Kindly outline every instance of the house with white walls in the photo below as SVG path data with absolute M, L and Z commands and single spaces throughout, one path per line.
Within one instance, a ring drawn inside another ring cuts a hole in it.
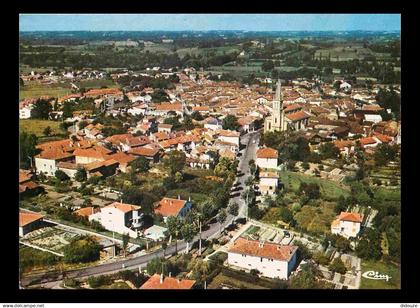
M 346 238 L 355 237 L 359 234 L 361 226 L 363 220 L 363 216 L 360 213 L 341 212 L 339 216 L 332 222 L 331 227 L 331 234 L 337 234 Z
M 258 270 L 262 276 L 287 280 L 291 272 L 294 268 L 296 264 L 296 254 L 298 247 L 289 245 L 283 245 L 275 243 L 255 240 L 251 240 L 239 237 L 228 251 L 228 257 L 227 262 L 229 266 L 242 268 L 249 271 L 253 269 Z

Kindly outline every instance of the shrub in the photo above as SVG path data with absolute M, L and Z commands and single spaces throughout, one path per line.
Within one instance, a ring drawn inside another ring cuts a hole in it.
M 104 285 L 108 285 L 112 283 L 112 280 L 110 276 L 104 275 L 102 275 L 97 277 L 93 276 L 89 277 L 87 281 L 90 287 L 93 288 L 97 288 Z
M 89 237 L 80 237 L 72 240 L 69 244 L 64 247 L 64 260 L 69 263 L 90 262 L 98 260 L 100 256 L 100 252 L 102 248 L 102 246 L 98 244 L 95 240 Z

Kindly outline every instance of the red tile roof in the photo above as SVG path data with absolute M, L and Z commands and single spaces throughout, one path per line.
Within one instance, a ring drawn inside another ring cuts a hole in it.
M 20 211 L 19 216 L 19 226 L 22 227 L 27 225 L 38 220 L 42 219 L 43 217 L 41 214 L 28 212 Z
M 375 144 L 378 142 L 372 137 L 367 137 L 359 139 L 360 144 L 363 146 L 371 144 Z
M 125 213 L 127 213 L 131 211 L 140 209 L 140 206 L 136 206 L 136 205 L 122 203 L 116 202 L 115 202 L 103 208 L 115 208 Z
M 176 199 L 168 198 L 163 198 L 155 209 L 154 212 L 163 216 L 164 217 L 174 216 L 178 215 L 178 214 L 185 205 L 187 201 L 185 200 Z
M 79 215 L 77 216 L 87 217 L 93 214 L 98 212 L 101 209 L 97 208 L 90 207 L 86 207 L 78 210 L 74 211 L 74 214 Z
M 285 115 L 288 119 L 294 122 L 295 121 L 297 121 L 305 119 L 310 117 L 310 115 L 304 111 L 300 110 L 302 111 L 295 112 L 288 114 Z
M 128 153 L 135 155 L 149 157 L 154 157 L 159 151 L 159 149 L 154 149 L 143 147 L 137 147 L 139 148 L 134 148 L 129 151 Z
M 157 104 L 155 108 L 159 111 L 182 111 L 182 104 L 178 103 L 170 104 L 172 103 L 160 103 L 162 104 Z
M 278 151 L 274 149 L 270 148 L 260 148 L 262 149 L 258 149 L 256 155 L 257 158 L 278 158 Z
M 363 216 L 362 215 L 358 213 L 342 212 L 341 212 L 338 218 L 339 220 L 348 221 L 357 222 L 361 223 L 363 218 Z
M 233 253 L 249 255 L 253 256 L 284 261 L 289 261 L 293 255 L 297 250 L 297 246 L 282 245 L 274 243 L 266 242 L 261 242 L 254 240 L 250 240 L 240 237 L 234 242 L 234 244 L 228 251 L 229 253 Z
M 162 283 L 160 281 L 160 276 L 159 274 L 155 274 L 147 280 L 140 288 L 141 289 L 191 289 L 194 285 L 196 282 L 195 280 L 181 279 L 179 279 L 171 277 L 164 277 Z

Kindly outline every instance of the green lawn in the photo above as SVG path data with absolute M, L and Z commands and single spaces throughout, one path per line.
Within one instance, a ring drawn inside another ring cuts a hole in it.
M 78 87 L 87 89 L 90 88 L 102 88 L 100 87 L 105 86 L 108 88 L 114 88 L 118 87 L 112 80 L 106 79 L 96 79 L 94 80 L 86 80 L 78 82 L 76 84 Z
M 379 274 L 383 274 L 391 276 L 390 280 L 388 282 L 385 280 L 374 280 L 365 278 L 362 276 L 361 280 L 361 284 L 360 289 L 401 289 L 401 273 L 399 267 L 391 263 L 386 263 L 383 261 L 362 261 L 362 274 L 367 271 L 373 270 L 379 272 Z
M 32 83 L 20 88 L 19 95 L 19 99 L 22 100 L 28 98 L 38 98 L 41 96 L 48 96 L 56 98 L 71 94 L 71 89 L 69 84 L 59 84 L 45 85 L 37 83 Z
M 131 289 L 127 284 L 127 283 L 119 281 L 120 282 L 114 282 L 113 284 L 109 285 L 102 286 L 97 289 Z
M 284 184 L 286 188 L 294 191 L 298 190 L 301 182 L 311 183 L 315 183 L 319 185 L 321 194 L 324 199 L 333 200 L 338 199 L 339 195 L 349 196 L 349 190 L 347 187 L 336 182 L 311 176 L 295 172 L 287 171 L 281 171 L 280 174 L 280 181 Z
M 310 205 L 306 205 L 302 207 L 300 211 L 294 215 L 295 219 L 300 226 L 310 232 L 319 233 L 329 233 L 331 223 L 335 217 L 334 208 L 334 203 L 322 203 L 319 207 L 315 207 Z
M 19 128 L 21 132 L 25 131 L 29 134 L 34 134 L 38 137 L 44 136 L 43 132 L 45 128 L 49 126 L 50 127 L 52 131 L 51 135 L 61 135 L 63 132 L 59 127 L 60 122 L 52 121 L 48 120 L 26 119 L 21 119 L 19 123 Z

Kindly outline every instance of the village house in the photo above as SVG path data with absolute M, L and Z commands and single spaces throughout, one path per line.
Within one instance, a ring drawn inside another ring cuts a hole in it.
M 228 258 L 227 263 L 231 266 L 237 267 L 248 270 L 256 269 L 260 272 L 262 276 L 287 280 L 291 272 L 294 268 L 296 264 L 296 254 L 298 247 L 296 246 L 282 245 L 274 243 L 261 241 L 251 240 L 239 237 L 228 251 Z
M 235 131 L 227 130 L 220 130 L 218 135 L 218 139 L 223 142 L 230 143 L 235 145 L 239 147 L 240 143 L 240 133 Z
M 157 205 L 154 210 L 155 214 L 159 214 L 163 217 L 165 222 L 168 217 L 173 216 L 185 217 L 189 210 L 190 211 L 192 207 L 192 203 L 191 200 L 181 200 L 179 196 L 178 195 L 178 199 L 168 198 L 166 197 L 161 200 Z
M 20 210 L 19 215 L 19 236 L 23 236 L 30 232 L 31 232 L 41 227 L 43 219 L 43 217 L 41 214 Z
M 261 148 L 257 150 L 256 157 L 256 164 L 259 168 L 264 169 L 273 169 L 277 168 L 278 164 L 278 151 L 274 149 L 270 148 Z
M 167 124 L 158 124 L 158 132 L 162 132 L 171 133 L 172 131 L 173 125 Z
M 149 278 L 140 288 L 141 289 L 175 289 L 173 290 L 180 289 L 192 289 L 196 282 L 195 280 L 183 279 L 174 278 L 169 276 L 170 277 L 164 277 L 163 274 L 159 275 L 160 274 L 155 274 Z
M 346 238 L 354 238 L 359 234 L 363 217 L 361 214 L 355 213 L 345 212 L 341 212 L 339 216 L 332 222 L 331 227 L 331 233 L 340 235 Z
M 279 177 L 277 173 L 268 171 L 264 171 L 259 173 L 259 182 L 258 186 L 260 191 L 262 195 L 273 195 L 275 192 L 278 186 L 278 181 Z
M 134 148 L 128 151 L 128 153 L 136 157 L 143 157 L 154 163 L 155 163 L 159 162 L 161 150 L 160 149 L 145 147 L 136 147 L 138 148 Z
M 120 234 L 127 234 L 133 238 L 137 238 L 138 235 L 137 230 L 141 225 L 140 221 L 141 217 L 138 211 L 140 207 L 135 205 L 115 202 L 107 206 L 101 208 L 99 212 L 89 215 L 89 221 L 94 220 L 100 222 L 103 227 L 109 231 L 116 232 Z

